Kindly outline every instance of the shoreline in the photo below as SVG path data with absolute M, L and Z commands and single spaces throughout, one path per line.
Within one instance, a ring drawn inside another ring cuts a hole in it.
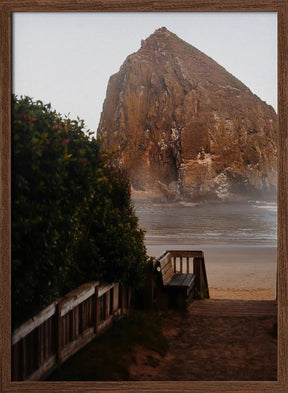
M 277 246 L 272 244 L 247 244 L 214 244 L 181 245 L 169 244 L 157 245 L 146 244 L 147 252 L 149 256 L 159 257 L 165 250 L 180 249 L 186 249 L 200 250 L 204 251 L 205 263 L 210 295 L 210 299 L 268 300 L 276 300 L 276 294 L 277 254 Z
M 133 203 L 137 205 L 137 203 L 147 202 L 156 205 L 161 205 L 165 206 L 170 205 L 177 205 L 181 204 L 186 205 L 186 203 L 189 207 L 198 206 L 226 204 L 247 204 L 252 201 L 260 201 L 266 202 L 277 203 L 277 197 L 275 194 L 262 196 L 258 195 L 253 196 L 249 195 L 234 194 L 230 194 L 230 196 L 223 199 L 215 196 L 215 197 L 196 199 L 178 195 L 171 193 L 167 190 L 167 192 L 162 192 L 164 191 L 159 189 L 147 190 L 137 190 L 131 187 L 131 198 Z

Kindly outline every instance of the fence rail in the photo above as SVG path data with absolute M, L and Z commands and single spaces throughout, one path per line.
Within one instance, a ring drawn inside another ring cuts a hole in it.
M 13 332 L 12 339 L 12 380 L 16 381 L 23 380 L 43 380 L 66 360 L 93 339 L 100 332 L 111 324 L 114 316 L 123 314 L 131 306 L 131 289 L 117 283 L 106 285 L 101 285 L 97 282 L 92 282 L 81 286 L 70 292 L 64 297 L 54 302 L 36 316 L 23 324 Z

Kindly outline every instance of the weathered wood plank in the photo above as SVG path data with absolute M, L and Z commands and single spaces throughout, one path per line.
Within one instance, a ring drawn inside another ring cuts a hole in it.
M 81 303 L 88 299 L 90 297 L 95 293 L 95 287 L 98 283 L 91 283 L 89 284 L 85 284 L 74 290 L 70 292 L 63 298 L 62 303 L 62 307 L 61 316 L 63 316 Z
M 96 335 L 98 331 L 98 327 L 100 320 L 100 309 L 99 305 L 98 290 L 98 286 L 95 287 L 95 292 L 93 300 L 93 302 L 92 307 L 93 305 L 94 313 L 91 315 L 94 315 L 94 327 L 95 333 Z
M 49 374 L 55 370 L 57 366 L 56 355 L 53 355 L 47 359 L 41 366 L 41 367 L 30 375 L 29 376 L 27 379 L 29 381 L 37 381 L 43 379 L 45 379 Z
M 40 367 L 43 362 L 44 364 L 45 354 L 45 349 L 44 330 L 45 324 L 38 327 L 38 350 L 39 348 L 38 359 L 39 361 L 38 368 Z
M 164 286 L 168 284 L 169 280 L 170 281 L 174 274 L 174 269 L 172 263 L 171 254 L 169 253 L 165 253 L 162 258 L 159 259 L 161 270 L 162 278 Z M 175 263 L 174 260 L 173 263 Z
M 26 337 L 24 337 L 22 341 L 22 379 L 25 380 L 27 375 L 27 362 L 26 345 Z
M 164 262 L 160 262 L 161 267 L 161 271 L 163 275 L 164 274 L 172 268 L 172 264 L 170 260 L 165 260 Z
M 101 297 L 102 296 L 112 288 L 114 287 L 114 283 L 110 284 L 106 284 L 104 286 L 104 284 L 99 286 L 98 293 L 98 297 Z
M 166 268 L 163 271 L 161 268 L 161 273 L 164 280 L 165 281 L 169 280 L 171 277 L 172 276 L 175 274 L 174 269 L 173 270 L 171 264 L 170 266 Z
M 71 356 L 84 346 L 94 338 L 95 338 L 95 331 L 93 326 L 92 328 L 86 329 L 81 336 L 80 336 L 76 339 L 70 342 L 64 347 L 62 348 L 61 353 L 61 361 L 62 363 Z
M 173 270 L 175 274 L 176 272 L 176 257 L 173 257 Z
M 113 298 L 113 312 L 117 311 L 119 307 L 119 283 L 116 283 L 114 287 Z
M 56 326 L 57 330 L 56 343 L 56 351 L 57 363 L 60 364 L 61 362 L 61 354 L 63 338 L 62 335 L 62 328 L 61 309 L 61 304 L 58 304 L 57 307 L 57 313 Z
M 168 269 L 166 268 L 170 267 L 171 263 L 171 258 L 169 257 L 170 258 L 165 258 L 161 260 L 160 259 L 160 264 L 162 269 Z
M 42 332 L 45 336 L 45 344 L 43 350 L 44 348 L 44 357 L 42 361 L 41 360 L 41 365 L 49 356 L 50 339 L 51 335 L 51 324 L 52 318 L 48 319 L 50 320 L 45 321 L 44 328 L 44 333 L 42 329 Z M 42 346 L 44 342 L 44 338 L 43 335 L 42 336 Z
M 204 255 L 203 251 L 199 250 L 167 250 L 167 253 L 171 254 L 172 257 L 187 257 L 196 258 L 200 258 L 204 257 Z
M 189 287 L 195 282 L 196 276 L 195 274 L 175 274 L 172 279 L 166 286 L 169 287 Z
M 109 317 L 110 313 L 110 290 L 103 295 L 104 296 L 106 296 L 105 309 L 105 319 L 107 319 Z
M 175 273 L 174 273 L 172 269 L 164 275 L 162 275 L 163 282 L 164 286 L 168 284 L 172 278 Z
M 185 278 L 182 285 L 184 286 L 191 287 L 194 282 L 195 282 L 196 276 L 195 274 L 187 274 L 186 273 Z
M 111 316 L 105 320 L 103 320 L 99 323 L 98 328 L 98 332 L 100 332 L 104 330 L 106 328 L 112 323 L 113 317 L 114 316 Z
M 126 288 L 122 283 L 121 288 L 121 300 L 122 310 L 122 314 L 124 314 L 126 312 L 127 308 L 127 299 L 126 292 Z
M 55 314 L 57 302 L 54 302 L 42 311 L 36 316 L 30 319 L 26 322 L 20 326 L 13 332 L 12 339 L 12 345 L 16 344 L 19 341 L 24 337 L 26 336 L 35 329 L 41 325 L 47 320 Z
M 277 302 L 268 300 L 237 300 L 225 299 L 227 300 L 219 299 L 204 299 L 193 303 L 193 307 L 191 307 L 189 312 L 192 316 L 197 315 L 202 315 L 206 317 L 227 316 L 247 317 L 252 316 L 277 316 Z

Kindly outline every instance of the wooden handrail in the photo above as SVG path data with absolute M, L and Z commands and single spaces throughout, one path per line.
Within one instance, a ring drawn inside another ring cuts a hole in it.
M 13 346 L 15 344 L 41 325 L 55 314 L 58 301 L 55 301 L 43 310 L 37 315 L 33 317 L 14 330 L 11 341 Z
M 95 286 L 99 286 L 99 282 L 95 282 L 93 283 L 85 284 L 77 288 L 70 292 L 62 299 L 61 304 L 61 317 L 68 313 L 70 311 L 81 303 L 83 302 L 92 296 L 95 292 Z
M 38 380 L 46 377 L 67 359 L 94 338 L 101 331 L 111 324 L 114 315 L 122 315 L 130 307 L 131 301 L 131 289 L 121 286 L 122 290 L 120 291 L 119 283 L 115 283 L 99 285 L 99 282 L 90 282 L 82 285 L 54 302 L 37 315 L 24 323 L 15 330 L 12 335 L 12 351 L 13 355 L 12 370 L 13 380 Z M 100 303 L 101 299 L 105 299 L 104 304 L 105 304 L 104 317 L 100 321 Z M 32 362 L 28 360 L 28 356 L 32 357 Z M 26 337 L 31 334 L 31 340 Z M 34 346 L 37 341 L 37 351 Z
M 167 250 L 166 253 L 170 253 L 172 257 L 187 257 L 196 258 L 200 258 L 204 257 L 204 255 L 203 251 L 197 250 Z

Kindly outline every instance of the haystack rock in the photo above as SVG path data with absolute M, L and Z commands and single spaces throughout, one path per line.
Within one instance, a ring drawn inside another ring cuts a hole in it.
M 169 200 L 185 199 L 190 200 L 207 200 L 211 199 L 232 201 L 254 197 L 268 197 L 276 191 L 276 150 L 277 116 L 274 109 L 254 94 L 241 82 L 213 60 L 163 27 L 141 42 L 141 49 L 127 57 L 117 74 L 112 75 L 109 82 L 98 129 L 98 136 L 102 138 L 105 148 L 116 151 L 115 164 L 124 167 L 130 176 L 133 194 L 159 195 Z

